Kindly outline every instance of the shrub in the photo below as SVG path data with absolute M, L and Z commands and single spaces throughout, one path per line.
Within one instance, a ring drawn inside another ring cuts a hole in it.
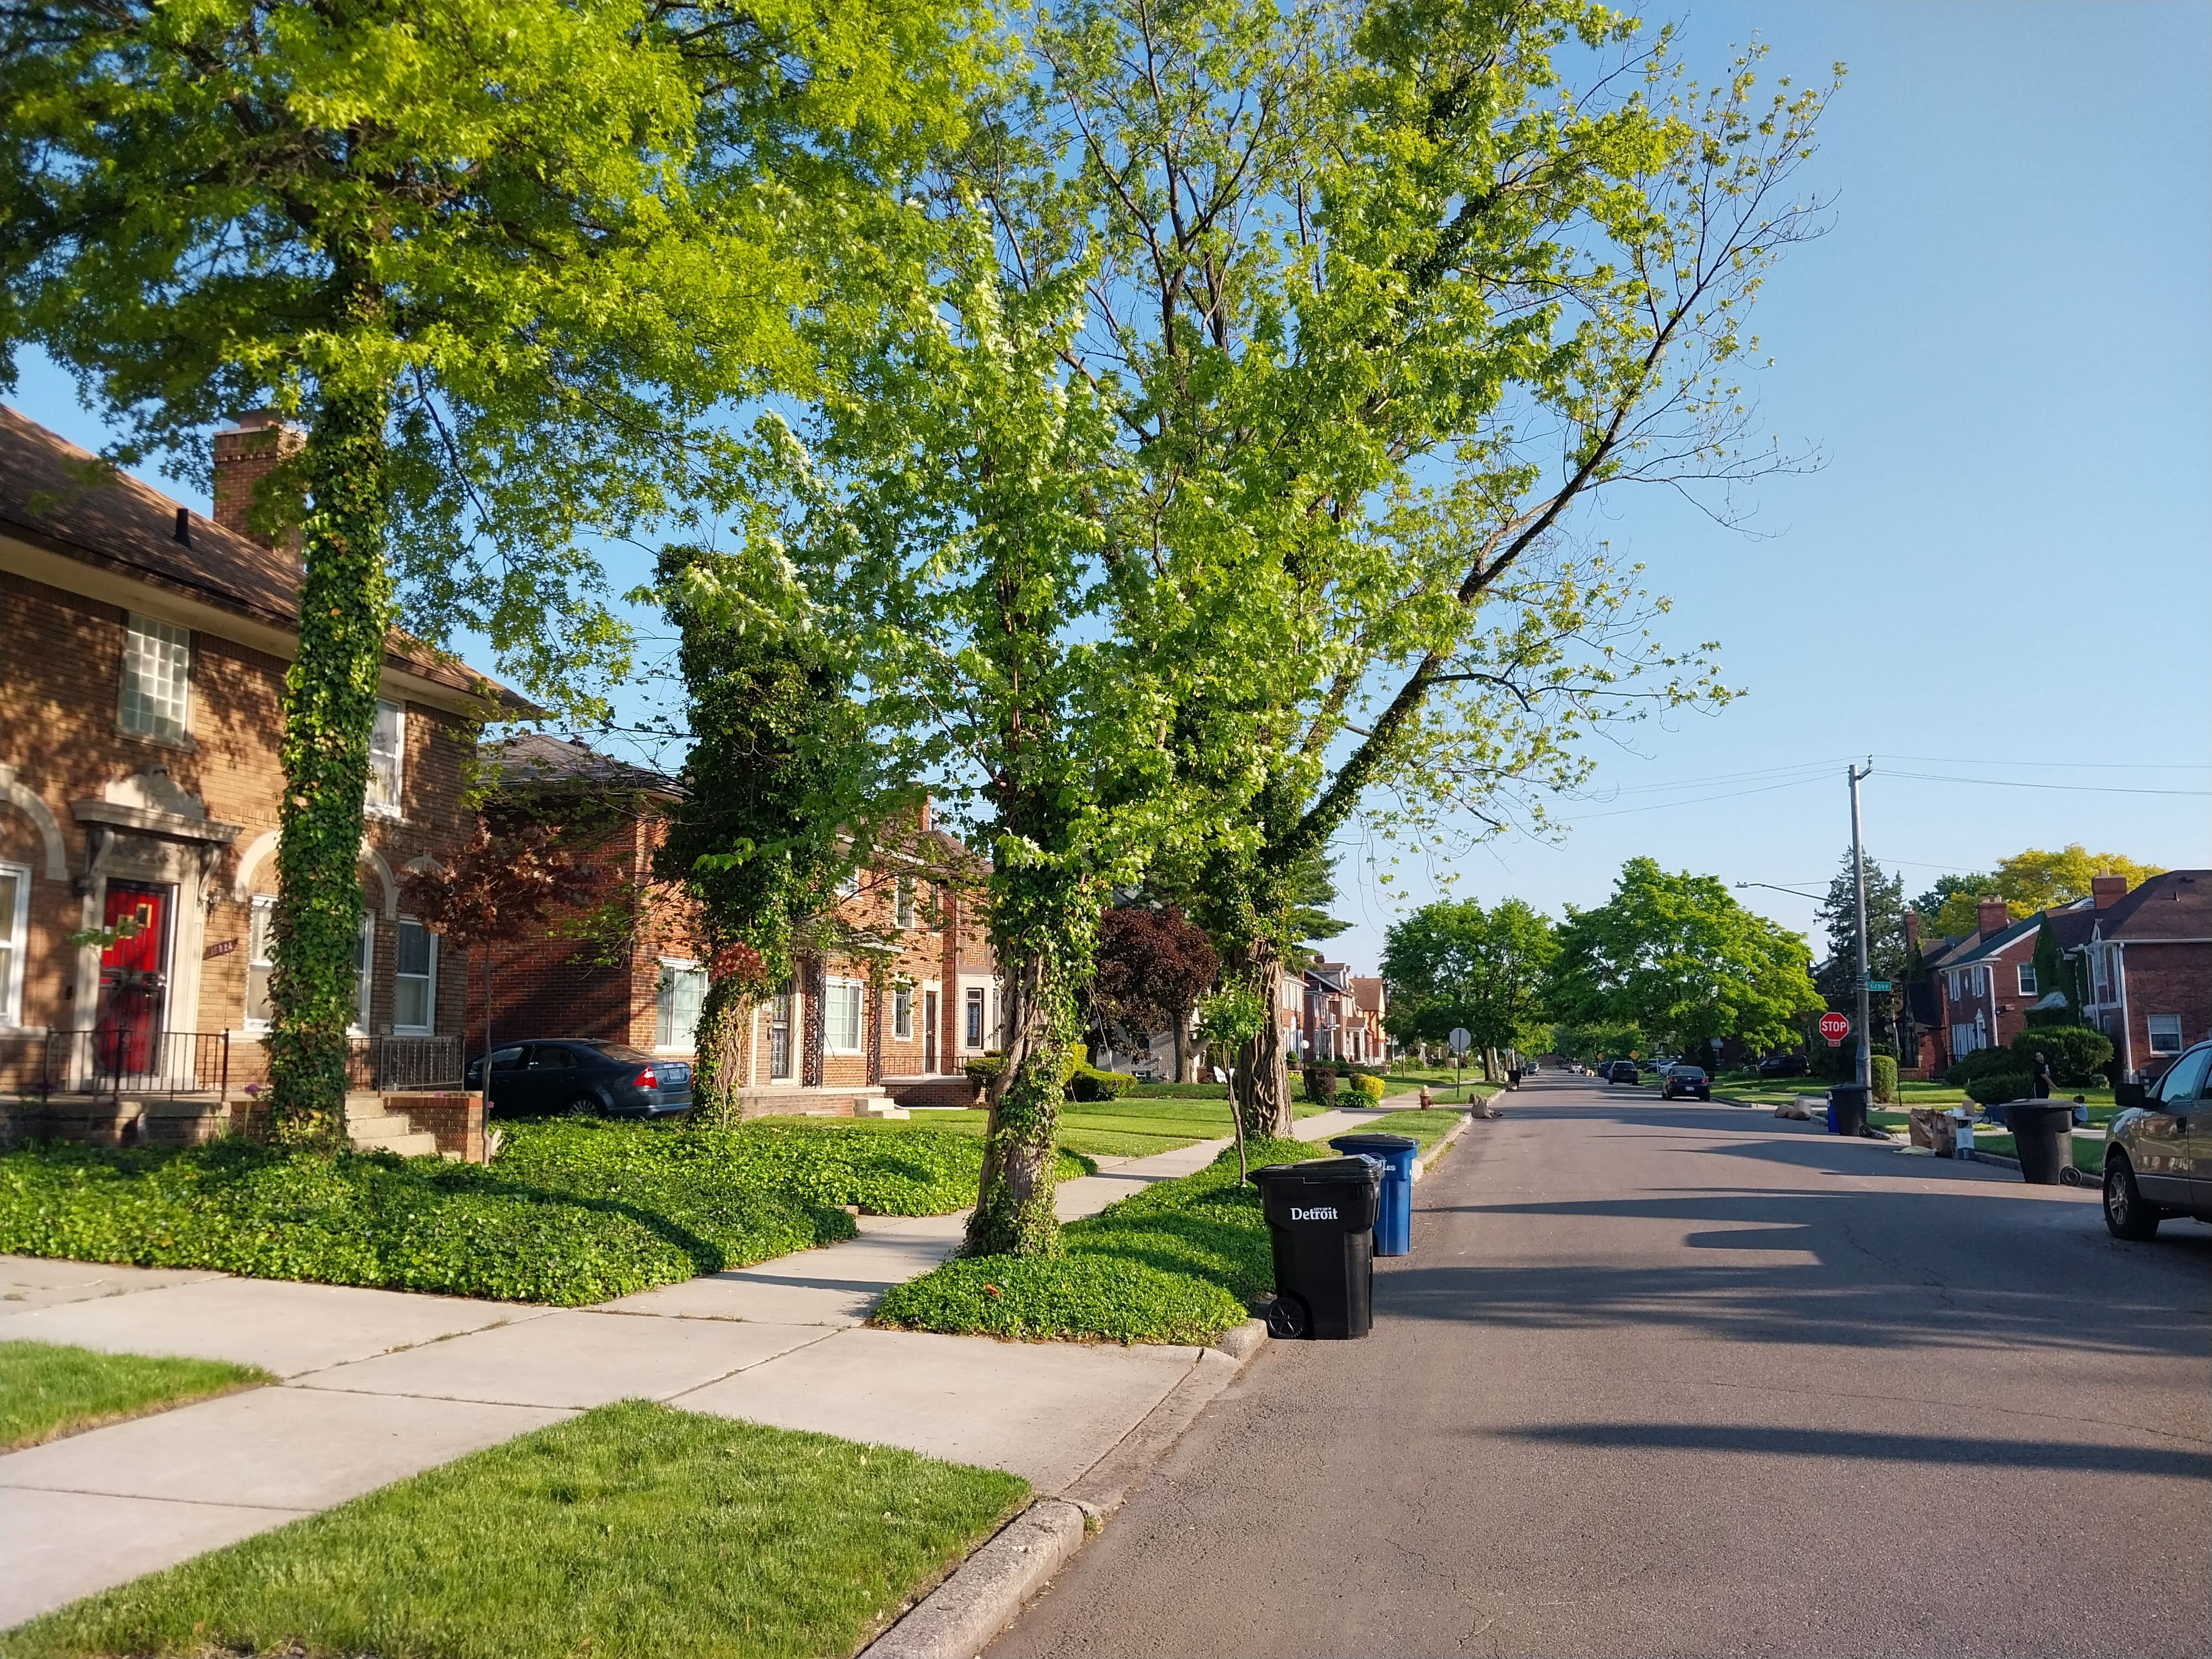
M 994 1054 L 987 1054 L 964 1062 L 963 1069 L 966 1076 L 979 1085 L 986 1085 L 999 1075 L 1004 1067 L 1004 1056 Z
M 1982 1104 L 1987 1105 L 2028 1097 L 2033 1091 L 2032 1078 L 2025 1072 L 1996 1072 L 1977 1076 L 1964 1084 L 1965 1091 L 1970 1098 Z
M 1870 1056 L 1872 1099 L 1877 1103 L 1893 1103 L 1899 1099 L 1899 1069 L 1897 1059 L 1893 1054 L 1876 1053 Z
M 1334 1107 L 1338 1074 L 1331 1067 L 1310 1066 L 1304 1068 L 1304 1078 L 1306 1096 L 1309 1102 L 1327 1108 Z
M 1076 1102 L 1089 1103 L 1116 1100 L 1127 1095 L 1136 1086 L 1138 1080 L 1133 1074 L 1097 1069 L 1086 1064 L 1078 1068 L 1070 1082 L 1067 1091 L 1069 1097 Z
M 1370 1073 L 1355 1073 L 1347 1079 L 1352 1091 L 1370 1102 L 1379 1103 L 1384 1095 L 1384 1085 L 1381 1078 Z
M 2055 1082 L 2063 1086 L 2077 1088 L 2087 1085 L 2093 1074 L 2107 1066 L 2115 1052 L 2110 1036 L 2093 1028 L 2078 1025 L 2043 1026 L 2020 1033 L 2009 1045 L 2014 1066 L 2033 1074 L 2034 1054 L 2043 1052 L 2052 1069 Z
M 1991 1048 L 1978 1050 L 1961 1058 L 1944 1073 L 1944 1080 L 1953 1087 L 1963 1087 L 1978 1079 L 2020 1073 L 2028 1069 L 2027 1063 L 2009 1049 Z

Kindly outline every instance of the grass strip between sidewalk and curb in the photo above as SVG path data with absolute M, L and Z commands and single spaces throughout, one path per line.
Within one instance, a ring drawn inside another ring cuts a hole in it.
M 783 1119 L 723 1129 L 580 1120 L 507 1123 L 502 1156 L 489 1167 L 378 1153 L 294 1154 L 234 1137 L 187 1149 L 112 1150 L 69 1144 L 26 1145 L 0 1153 L 0 1252 L 143 1266 L 208 1268 L 254 1277 L 396 1289 L 566 1306 L 584 1305 L 850 1238 L 858 1231 L 844 1205 L 884 1215 L 952 1213 L 973 1203 L 983 1149 L 974 1137 L 924 1130 L 892 1137 L 832 1120 Z M 1085 1162 L 1063 1155 L 1062 1179 L 1087 1172 Z
M 1233 1134 L 1233 1125 L 1222 1085 L 1158 1085 L 1162 1089 L 1214 1090 L 1214 1096 L 1148 1093 L 1139 1090 L 1113 1102 L 1069 1103 L 1060 1107 L 1057 1139 L 1063 1152 L 1090 1158 L 1141 1158 Z M 939 1129 L 981 1138 L 988 1130 L 989 1113 L 982 1109 L 925 1109 L 906 1121 L 877 1120 L 875 1127 Z M 1293 1116 L 1303 1119 L 1325 1109 L 1301 1100 L 1293 1105 Z
M 1249 1308 L 1273 1291 L 1271 1246 L 1256 1188 L 1238 1182 L 1235 1148 L 1191 1176 L 1158 1182 L 1062 1229 L 1064 1254 L 1052 1258 L 958 1258 L 889 1291 L 873 1317 L 877 1325 L 939 1333 L 988 1334 L 1010 1339 L 1207 1344 L 1249 1317 Z M 1261 1139 L 1247 1145 L 1251 1167 L 1335 1156 L 1324 1144 Z
M 278 1379 L 255 1367 L 198 1358 L 106 1353 L 70 1346 L 27 1340 L 0 1340 L 0 1453 L 15 1451 L 78 1432 L 202 1399 L 272 1383 Z
M 288 1653 L 302 1656 L 434 1654 L 444 1659 L 701 1659 L 738 1652 L 766 1659 L 844 1659 L 932 1588 L 1028 1501 L 1020 1477 L 875 1446 L 626 1401 L 596 1409 L 48 1614 L 9 1635 L 10 1659 L 123 1654 Z

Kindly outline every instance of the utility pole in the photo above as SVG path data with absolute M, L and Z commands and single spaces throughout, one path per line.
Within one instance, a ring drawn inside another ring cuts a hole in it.
M 1870 996 L 1869 992 L 1869 959 L 1859 784 L 1872 773 L 1871 757 L 1863 769 L 1856 766 L 1847 768 L 1850 785 L 1853 866 L 1856 927 L 1857 1082 L 1869 1089 L 1871 1099 Z

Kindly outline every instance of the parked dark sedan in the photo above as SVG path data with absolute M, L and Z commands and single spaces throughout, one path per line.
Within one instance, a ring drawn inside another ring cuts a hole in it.
M 1807 1075 L 1808 1068 L 1805 1057 L 1799 1054 L 1784 1054 L 1769 1056 L 1759 1062 L 1758 1069 L 1760 1076 L 1765 1078 L 1795 1077 Z
M 1632 1060 L 1617 1060 L 1606 1066 L 1604 1075 L 1608 1083 L 1624 1083 L 1633 1084 L 1638 1081 L 1638 1064 Z
M 692 1103 L 692 1073 L 689 1063 L 659 1059 L 619 1043 L 568 1039 L 510 1044 L 495 1049 L 491 1056 L 490 1109 L 511 1115 L 551 1114 L 654 1117 L 689 1109 Z M 484 1061 L 478 1056 L 467 1067 L 467 1087 L 481 1088 Z
M 1711 1084 L 1707 1074 L 1702 1068 L 1685 1064 L 1676 1064 L 1667 1072 L 1662 1089 L 1662 1098 L 1672 1099 L 1693 1096 L 1700 1100 L 1710 1101 L 1711 1097 Z

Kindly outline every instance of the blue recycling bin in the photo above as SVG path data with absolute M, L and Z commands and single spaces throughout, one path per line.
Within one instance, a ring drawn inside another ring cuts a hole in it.
M 1410 1252 L 1413 1171 L 1420 1143 L 1409 1137 L 1388 1133 L 1355 1133 L 1330 1139 L 1328 1145 L 1335 1151 L 1374 1158 L 1382 1168 L 1376 1219 L 1373 1230 L 1373 1255 L 1379 1257 L 1407 1255 Z

